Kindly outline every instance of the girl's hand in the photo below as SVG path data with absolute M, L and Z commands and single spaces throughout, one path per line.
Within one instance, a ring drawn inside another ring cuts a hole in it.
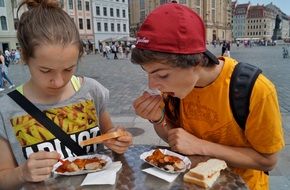
M 163 102 L 162 97 L 159 95 L 151 95 L 147 92 L 145 92 L 133 102 L 133 106 L 135 110 L 136 114 L 145 119 L 151 120 L 154 121 L 158 121 L 162 116 L 162 111 L 163 107 L 161 105 Z
M 107 131 L 108 132 L 116 131 L 117 129 L 120 130 L 120 129 L 123 130 L 124 133 L 125 134 L 117 138 L 111 139 L 104 141 L 104 145 L 111 149 L 113 151 L 119 154 L 124 154 L 122 153 L 126 152 L 130 145 L 132 145 L 132 135 L 122 127 L 116 127 L 118 128 L 113 128 Z
M 169 130 L 168 131 L 168 143 L 173 151 L 174 151 L 187 155 L 202 155 L 202 148 L 204 140 L 200 139 L 186 131 L 182 128 L 173 128 Z
M 28 160 L 22 165 L 20 167 L 21 175 L 24 182 L 39 182 L 49 178 L 53 168 L 53 165 L 57 163 L 59 158 L 60 158 L 60 154 L 54 151 L 55 152 L 38 151 L 40 152 L 33 153 L 29 156 Z

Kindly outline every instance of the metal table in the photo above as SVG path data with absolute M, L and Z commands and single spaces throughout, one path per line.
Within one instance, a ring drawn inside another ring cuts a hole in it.
M 139 190 L 150 190 L 157 189 L 162 190 L 164 189 L 177 190 L 183 189 L 188 190 L 192 189 L 197 190 L 203 188 L 187 183 L 183 182 L 183 173 L 178 176 L 174 182 L 170 183 L 165 181 L 142 171 L 142 170 L 151 166 L 139 158 L 140 154 L 147 151 L 158 148 L 165 148 L 149 145 L 134 145 L 123 155 L 118 155 L 113 153 L 109 150 L 105 150 L 98 153 L 105 154 L 111 157 L 113 161 L 121 161 L 123 165 L 121 169 L 118 173 L 115 185 L 105 185 L 83 186 L 79 186 L 82 182 L 86 175 L 72 176 L 59 176 L 40 183 L 29 183 L 25 184 L 22 188 L 24 190 L 31 190 L 35 189 L 40 190 L 52 189 L 57 190 L 88 190 L 92 189 L 109 190 L 132 190 L 130 189 Z M 217 190 L 220 189 L 226 190 L 230 189 L 235 190 L 244 189 L 248 189 L 245 183 L 242 178 L 228 169 L 227 169 L 223 171 L 222 170 L 221 175 L 217 181 L 211 189 Z M 199 156 L 191 156 L 190 159 L 192 163 L 192 166 L 194 166 L 198 163 L 207 159 L 209 157 Z

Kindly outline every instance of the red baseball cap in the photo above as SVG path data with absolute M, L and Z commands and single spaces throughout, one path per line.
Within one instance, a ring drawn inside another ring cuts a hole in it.
M 136 48 L 155 51 L 162 52 L 180 54 L 188 54 L 203 53 L 212 61 L 217 64 L 219 64 L 218 59 L 210 52 L 206 48 L 205 26 L 202 20 L 197 13 L 192 10 L 188 7 L 175 3 L 169 3 L 160 6 L 152 11 L 147 17 L 141 26 L 137 34 Z

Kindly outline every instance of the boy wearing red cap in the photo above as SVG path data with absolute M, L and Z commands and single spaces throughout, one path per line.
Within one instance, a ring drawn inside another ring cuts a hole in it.
M 249 108 L 250 112 L 246 122 L 246 127 L 243 131 L 236 122 L 231 110 L 229 99 L 229 84 L 231 76 L 237 61 L 227 57 L 217 58 L 206 49 L 206 44 L 204 23 L 198 15 L 187 7 L 174 3 L 169 3 L 159 7 L 149 14 L 138 32 L 136 47 L 132 52 L 132 62 L 140 65 L 148 73 L 149 88 L 162 91 L 162 96 L 152 95 L 146 92 L 135 100 L 133 104 L 136 114 L 152 122 L 158 135 L 170 145 L 171 149 L 186 155 L 205 155 L 225 160 L 229 166 L 245 180 L 250 189 L 269 189 L 269 182 L 268 175 L 263 172 L 272 170 L 277 162 L 277 155 L 285 145 L 283 134 L 281 117 L 275 87 L 264 75 L 260 74 L 253 88 Z M 162 108 L 163 101 L 165 105 L 165 114 Z

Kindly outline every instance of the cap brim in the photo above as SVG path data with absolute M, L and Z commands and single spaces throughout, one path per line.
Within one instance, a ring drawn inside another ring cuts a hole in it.
M 208 50 L 207 49 L 204 53 L 204 55 L 206 55 L 210 61 L 216 64 L 219 64 L 219 61 L 217 57 L 212 53 Z

